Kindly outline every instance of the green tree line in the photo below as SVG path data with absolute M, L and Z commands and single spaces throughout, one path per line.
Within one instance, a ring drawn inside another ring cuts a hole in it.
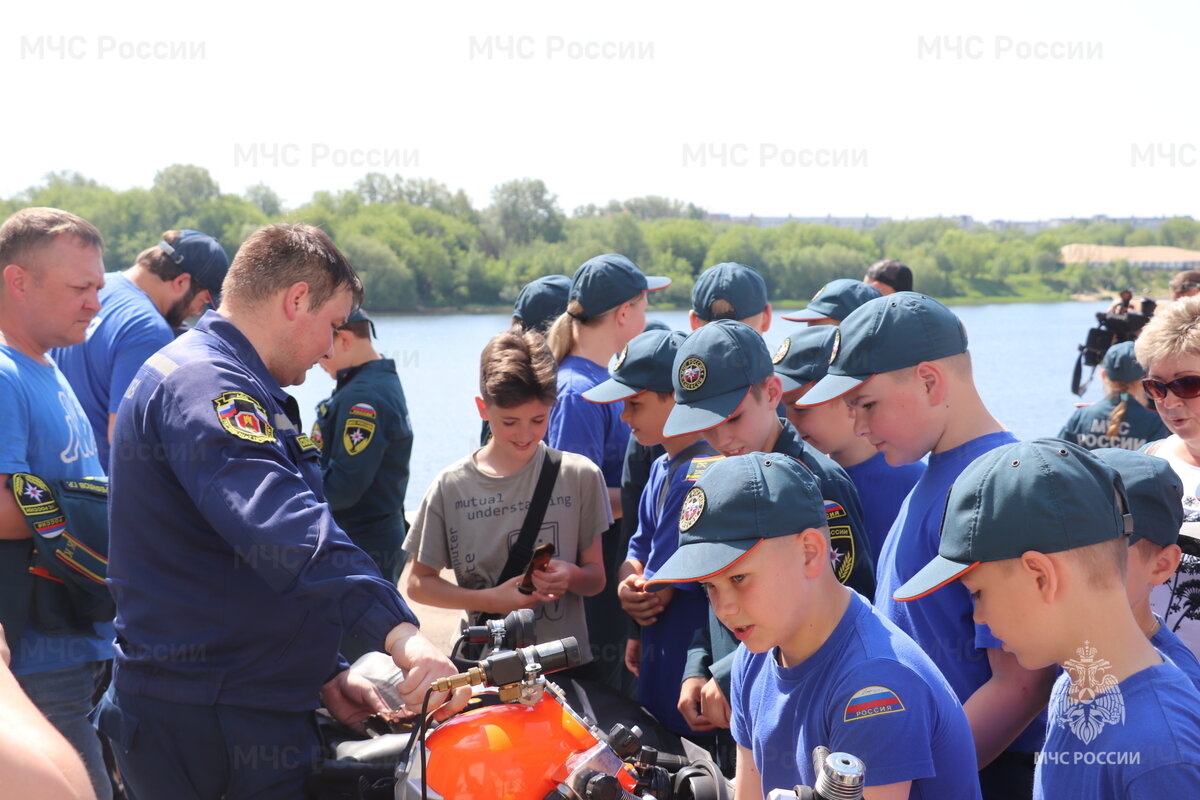
M 328 230 L 362 276 L 371 310 L 390 311 L 500 306 L 511 302 L 523 284 L 546 273 L 570 274 L 586 259 L 605 252 L 623 252 L 650 274 L 669 275 L 675 282 L 654 300 L 686 306 L 697 274 L 711 264 L 735 260 L 759 269 L 778 305 L 806 300 L 831 278 L 861 277 L 870 264 L 884 257 L 904 260 L 914 271 L 916 289 L 943 299 L 1058 298 L 1077 293 L 1110 292 L 1130 286 L 1146 292 L 1163 288 L 1169 273 L 1133 270 L 1126 264 L 1093 268 L 1058 263 L 1060 246 L 1074 242 L 1114 245 L 1169 245 L 1200 250 L 1200 223 L 1188 217 L 1174 217 L 1155 229 L 1138 228 L 1106 220 L 1065 224 L 1033 235 L 1018 230 L 998 231 L 980 225 L 966 231 L 953 219 L 892 220 L 866 232 L 794 221 L 772 229 L 709 219 L 706 211 L 683 201 L 650 196 L 581 207 L 567 215 L 542 180 L 518 179 L 494 187 L 488 207 L 475 208 L 466 194 L 429 179 L 367 174 L 348 191 L 317 191 L 306 204 L 287 210 L 269 185 L 254 185 L 241 194 L 224 193 L 205 168 L 175 164 L 158 172 L 150 187 L 116 191 L 76 173 L 52 173 L 42 183 L 0 202 L 4 216 L 27 205 L 48 205 L 72 211 L 94 223 L 106 237 L 106 262 L 110 270 L 122 269 L 170 228 L 193 228 L 217 237 L 231 255 L 252 231 L 273 221 L 307 222 Z

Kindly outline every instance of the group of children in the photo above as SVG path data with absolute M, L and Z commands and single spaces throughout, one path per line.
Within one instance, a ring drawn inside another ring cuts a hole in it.
M 638 699 L 668 728 L 708 745 L 733 772 L 738 800 L 813 781 L 812 750 L 820 744 L 866 762 L 866 798 L 1139 797 L 1200 785 L 1200 663 L 1150 611 L 1149 594 L 1179 563 L 1180 485 L 1165 461 L 1126 450 L 1089 452 L 1057 439 L 1020 443 L 990 414 L 975 388 L 965 329 L 946 306 L 911 291 L 882 293 L 861 281 L 831 281 L 794 320 L 804 322 L 772 352 L 762 338 L 773 317 L 762 276 L 743 264 L 717 264 L 696 279 L 690 334 L 645 328 L 646 293 L 667 285 L 621 256 L 607 254 L 581 265 L 547 337 L 517 328 L 494 337 L 481 356 L 479 411 L 492 433 L 484 447 L 444 470 L 429 490 L 404 547 L 415 556 L 407 591 L 418 602 L 494 614 L 533 607 L 540 641 L 572 634 L 585 643 L 586 675 L 627 689 L 634 674 Z M 563 451 L 561 469 L 536 541 L 554 545 L 555 555 L 525 595 L 512 580 L 496 585 L 551 449 Z M 643 449 L 662 447 L 640 492 L 633 538 L 620 531 L 622 473 L 630 434 Z M 457 587 L 437 576 L 453 566 Z

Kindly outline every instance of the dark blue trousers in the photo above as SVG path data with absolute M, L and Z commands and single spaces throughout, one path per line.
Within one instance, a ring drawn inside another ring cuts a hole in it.
M 305 781 L 322 757 L 314 714 L 310 711 L 288 712 L 219 705 L 211 706 L 185 705 L 124 693 L 111 687 L 92 715 L 93 724 L 110 738 L 114 754 L 132 797 L 138 800 L 292 800 L 303 797 Z

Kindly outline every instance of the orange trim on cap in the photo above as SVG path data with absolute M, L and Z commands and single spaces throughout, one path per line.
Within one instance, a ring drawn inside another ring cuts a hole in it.
M 802 408 L 813 408 L 821 406 L 833 401 L 841 398 L 864 385 L 877 375 L 871 374 L 864 379 L 858 384 L 843 392 L 819 403 L 813 404 L 805 404 L 800 401 L 805 398 L 802 397 L 794 403 L 794 406 Z
M 663 286 L 652 288 L 646 288 L 645 292 L 657 291 L 662 290 L 668 288 L 672 285 L 672 281 Z
M 746 393 L 735 409 L 718 422 L 710 426 L 689 432 L 692 433 L 702 433 L 706 431 L 711 430 L 728 421 L 733 416 L 737 414 L 745 403 L 748 398 L 753 385 L 746 387 Z M 687 434 L 679 434 L 682 435 L 689 435 Z
M 585 400 L 594 404 L 604 405 L 608 405 L 626 400 L 643 394 L 650 390 L 646 389 L 635 391 L 631 394 L 619 399 L 606 401 L 592 400 L 583 395 Z
M 646 585 L 662 583 L 673 583 L 696 582 L 702 581 L 720 574 L 726 571 L 747 556 L 766 539 L 761 537 L 754 545 L 721 569 L 711 573 L 693 578 L 681 579 L 665 579 L 661 580 L 655 579 L 646 582 Z
M 959 572 L 920 594 L 911 597 L 903 598 L 894 598 L 902 602 L 906 602 L 922 598 L 930 594 L 940 588 L 950 583 L 959 579 L 968 572 L 978 566 L 982 562 L 976 561 Z

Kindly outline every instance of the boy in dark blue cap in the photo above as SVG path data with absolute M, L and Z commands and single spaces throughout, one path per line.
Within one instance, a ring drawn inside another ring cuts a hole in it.
M 867 533 L 873 562 L 878 563 L 883 542 L 904 500 L 925 470 L 924 462 L 892 466 L 865 438 L 857 436 L 854 430 L 854 414 L 844 403 L 835 399 L 816 405 L 807 405 L 803 396 L 826 374 L 836 336 L 834 328 L 829 326 L 813 326 L 798 330 L 780 343 L 773 354 L 774 369 L 781 382 L 787 417 L 807 443 L 831 458 L 843 468 L 854 483 L 862 500 Z
M 566 311 L 572 279 L 564 275 L 548 275 L 536 279 L 523 287 L 515 300 L 513 312 L 513 321 L 520 324 L 524 330 L 535 330 L 544 331 L 560 316 Z
M 645 275 L 627 256 L 609 253 L 588 260 L 577 269 L 572 280 L 566 312 L 553 323 L 546 337 L 558 366 L 557 401 L 551 412 L 546 440 L 551 447 L 585 456 L 602 469 L 615 522 L 603 538 L 604 563 L 607 575 L 613 575 L 624 559 L 628 541 L 622 527 L 621 482 L 625 456 L 629 441 L 629 427 L 620 420 L 621 404 L 598 405 L 585 401 L 581 394 L 608 379 L 608 362 L 644 329 L 648 292 L 668 287 L 670 278 Z M 633 677 L 624 669 L 626 622 L 617 597 L 615 581 L 610 581 L 599 595 L 589 598 L 586 604 L 589 627 L 597 657 L 596 673 L 609 685 L 631 695 L 634 691 Z
M 1091 452 L 1119 473 L 1125 485 L 1133 522 L 1126 575 L 1126 588 L 1137 623 L 1158 651 L 1175 663 L 1200 691 L 1200 661 L 1175 633 L 1151 609 L 1150 592 L 1167 580 L 1177 571 L 1182 554 L 1178 541 L 1183 520 L 1181 480 L 1167 460 L 1124 449 L 1102 448 Z
M 1140 383 L 1147 373 L 1137 360 L 1134 351 L 1135 342 L 1130 341 L 1113 344 L 1104 355 L 1101 377 L 1105 388 L 1105 396 L 1100 402 L 1083 404 L 1077 408 L 1057 436 L 1088 449 L 1104 447 L 1118 447 L 1137 451 L 1149 442 L 1167 437 L 1171 434 L 1158 414 L 1145 406 L 1145 393 Z
M 967 800 L 980 795 L 968 725 L 958 700 L 935 666 L 913 641 L 877 613 L 865 598 L 841 585 L 830 567 L 832 555 L 822 489 L 816 477 L 799 461 L 780 454 L 753 453 L 721 460 L 711 466 L 688 493 L 679 518 L 679 547 L 651 583 L 697 581 L 704 587 L 716 616 L 741 640 L 733 670 L 733 733 L 738 745 L 735 796 L 740 800 L 760 799 L 772 789 L 814 784 L 811 753 L 818 745 L 853 754 L 864 761 L 867 800 L 919 797 Z
M 108 274 L 99 297 L 102 308 L 89 327 L 83 344 L 51 350 L 51 355 L 72 386 L 85 412 L 96 440 L 101 463 L 107 470 L 112 426 L 123 395 L 145 360 L 172 341 L 186 319 L 219 304 L 221 286 L 230 263 L 219 241 L 197 230 L 167 230 L 158 244 L 139 253 L 133 265 L 119 273 Z
M 949 584 L 962 583 L 975 599 L 975 620 L 988 624 L 1023 666 L 1033 670 L 1056 664 L 1064 668 L 1051 697 L 1046 741 L 1038 758 L 1034 800 L 1191 797 L 1200 783 L 1200 694 L 1175 664 L 1164 660 L 1147 639 L 1130 608 L 1124 581 L 1129 535 L 1137 525 L 1129 516 L 1123 480 L 1115 470 L 1083 449 L 1054 438 L 1006 445 L 983 455 L 964 470 L 949 494 L 938 555 L 895 593 L 898 600 L 913 600 Z
M 644 584 L 675 551 L 678 543 L 677 523 L 682 500 L 695 481 L 713 461 L 719 459 L 698 433 L 666 438 L 662 428 L 674 404 L 671 376 L 675 354 L 686 336 L 681 332 L 651 331 L 638 336 L 617 356 L 611 379 L 584 393 L 585 400 L 600 403 L 624 402 L 621 418 L 629 425 L 636 441 L 645 446 L 662 445 L 666 452 L 653 462 L 636 516 L 637 524 L 625 560 L 617 572 L 617 591 L 622 607 L 640 627 L 640 638 L 631 636 L 626 645 L 626 665 L 638 678 L 638 700 L 672 731 L 685 735 L 693 732 L 677 709 L 678 688 L 692 635 L 707 622 L 707 602 L 694 583 L 652 592 Z
M 697 277 L 692 296 L 692 307 L 689 313 L 689 320 L 692 331 L 717 319 L 729 319 L 741 321 L 763 334 L 770 328 L 772 312 L 764 279 L 757 271 L 746 265 L 734 262 L 725 262 L 708 268 Z
M 759 334 L 744 323 L 720 319 L 693 332 L 679 349 L 672 369 L 676 404 L 663 430 L 666 436 L 700 432 L 721 455 L 732 456 L 756 451 L 782 453 L 799 459 L 817 475 L 826 503 L 838 578 L 869 598 L 874 592 L 873 566 L 858 493 L 845 472 L 835 462 L 805 444 L 791 424 L 776 415 L 782 391 L 766 346 Z M 706 721 L 727 728 L 729 674 L 735 642 L 727 630 L 713 616 L 694 642 L 681 692 L 681 709 L 690 724 Z M 701 712 L 696 712 L 697 696 Z
M 973 624 L 971 596 L 960 585 L 916 603 L 895 603 L 892 594 L 936 553 L 946 492 L 965 466 L 984 452 L 1016 440 L 988 411 L 974 386 L 966 333 L 959 319 L 941 303 L 917 293 L 899 292 L 872 300 L 852 312 L 836 330 L 833 354 L 826 374 L 803 398 L 808 405 L 842 398 L 855 413 L 855 431 L 869 440 L 892 465 L 912 463 L 929 454 L 928 467 L 907 498 L 885 540 L 877 567 L 876 608 L 923 647 L 954 688 L 973 728 L 984 798 L 1027 797 L 1044 726 L 1034 722 L 1044 706 L 1054 677 L 1052 669 L 1033 673 L 1020 667 L 985 627 Z
M 403 505 L 408 482 L 413 435 L 405 398 L 394 360 L 380 355 L 373 345 L 374 323 L 360 307 L 335 331 L 332 351 L 317 362 L 337 384 L 331 397 L 319 404 L 311 438 L 319 446 L 323 488 L 334 518 L 351 540 L 374 560 L 384 578 L 396 583 L 407 557 L 401 547 L 407 530 Z M 347 635 L 342 642 L 342 653 L 351 662 L 374 647 Z
M 850 279 L 836 279 L 823 286 L 814 296 L 805 309 L 783 315 L 783 319 L 791 321 L 804 322 L 811 326 L 836 326 L 854 310 L 870 300 L 881 296 L 879 290 L 861 281 Z

